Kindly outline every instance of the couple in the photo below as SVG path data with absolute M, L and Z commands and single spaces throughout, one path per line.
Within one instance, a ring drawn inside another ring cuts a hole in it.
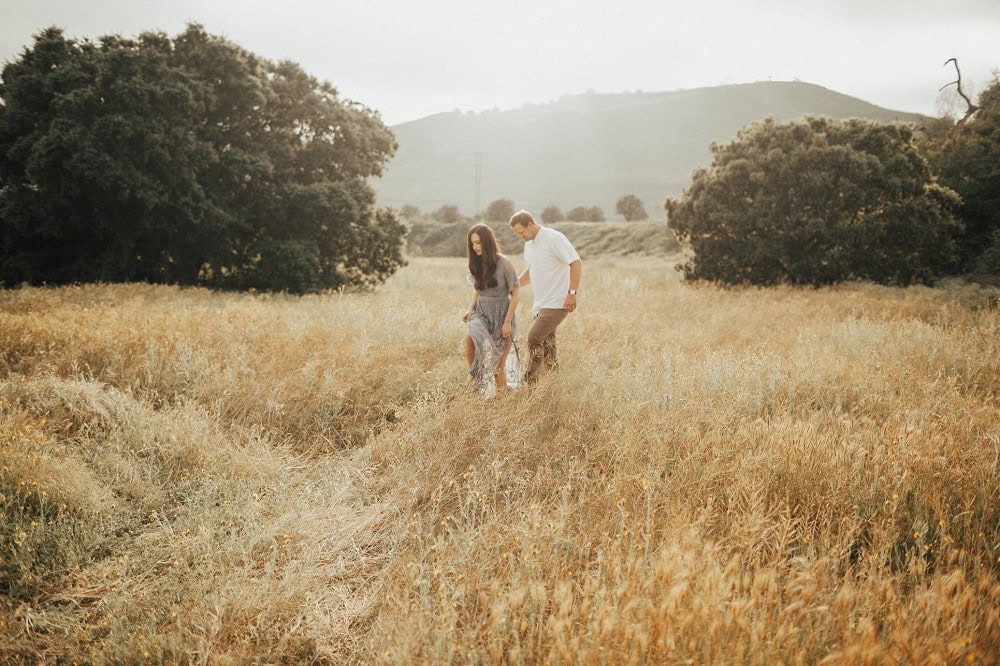
M 563 233 L 537 224 L 530 213 L 522 210 L 511 216 L 510 223 L 513 232 L 524 241 L 525 270 L 518 277 L 511 260 L 502 254 L 490 226 L 480 224 L 470 228 L 467 239 L 468 267 L 476 291 L 470 309 L 462 317 L 468 324 L 465 348 L 470 377 L 477 388 L 483 388 L 493 374 L 497 389 L 507 388 L 506 361 L 516 334 L 515 313 L 519 298 L 519 287 L 532 284 L 534 298 L 532 310 L 534 320 L 528 334 L 529 365 L 523 379 L 526 384 L 534 384 L 543 368 L 553 368 L 556 363 L 555 331 L 558 326 L 577 306 L 577 293 L 582 273 L 582 262 L 576 250 Z

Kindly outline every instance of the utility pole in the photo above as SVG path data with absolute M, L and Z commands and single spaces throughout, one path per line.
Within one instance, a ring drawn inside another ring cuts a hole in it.
M 481 181 L 483 153 L 476 151 L 475 156 L 475 216 L 480 213 Z

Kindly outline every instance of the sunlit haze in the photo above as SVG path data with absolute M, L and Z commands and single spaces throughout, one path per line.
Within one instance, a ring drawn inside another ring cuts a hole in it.
M 935 115 L 942 109 L 938 90 L 956 78 L 948 58 L 958 58 L 966 91 L 976 93 L 985 87 L 1000 64 L 1000 3 L 995 0 L 854 0 L 714 2 L 640 0 L 618 3 L 574 0 L 486 2 L 481 0 L 292 2 L 255 0 L 238 3 L 202 0 L 136 1 L 4 0 L 0 25 L 0 61 L 10 61 L 31 44 L 33 35 L 51 24 L 64 28 L 71 38 L 93 38 L 114 33 L 129 37 L 151 29 L 175 35 L 193 21 L 268 59 L 298 61 L 308 73 L 335 84 L 342 96 L 377 110 L 389 126 L 452 109 L 475 112 L 548 102 L 561 96 L 590 90 L 606 93 L 640 90 L 654 92 L 758 81 L 800 79 L 891 109 Z

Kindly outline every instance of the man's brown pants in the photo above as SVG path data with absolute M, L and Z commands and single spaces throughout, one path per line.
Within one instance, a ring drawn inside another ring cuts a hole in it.
M 524 384 L 534 383 L 543 369 L 552 369 L 557 365 L 556 346 L 556 329 L 566 317 L 568 313 L 565 309 L 541 309 L 535 318 L 527 336 L 529 356 L 529 364 L 524 376 Z

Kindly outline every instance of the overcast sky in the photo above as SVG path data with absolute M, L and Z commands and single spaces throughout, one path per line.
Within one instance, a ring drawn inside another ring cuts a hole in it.
M 935 115 L 939 110 L 939 88 L 956 78 L 948 58 L 958 58 L 966 91 L 981 92 L 1000 65 L 1000 0 L 618 0 L 241 0 L 0 0 L 0 62 L 16 58 L 40 30 L 53 24 L 65 29 L 69 37 L 92 38 L 113 33 L 131 37 L 150 29 L 177 35 L 192 21 L 270 60 L 294 59 L 310 74 L 333 83 L 343 96 L 379 111 L 389 126 L 443 111 L 503 110 L 591 90 L 605 94 L 639 90 L 655 92 L 767 80 L 803 80 L 892 109 Z

